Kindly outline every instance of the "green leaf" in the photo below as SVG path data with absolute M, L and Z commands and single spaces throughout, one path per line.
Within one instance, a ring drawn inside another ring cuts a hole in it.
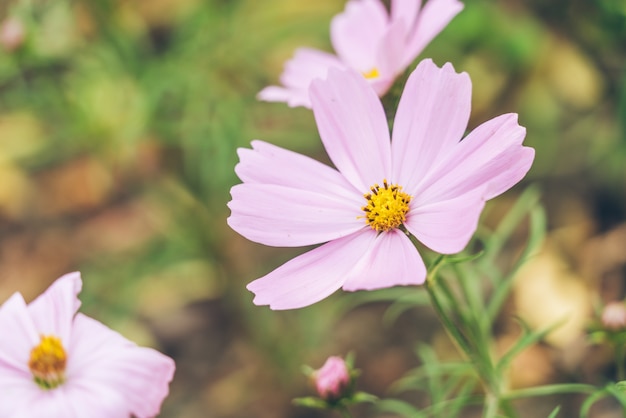
M 548 417 L 549 418 L 556 418 L 561 408 L 560 406 L 557 406 L 551 413 Z
M 377 403 L 378 399 L 380 399 L 376 396 L 365 392 L 357 392 L 351 397 L 350 402 L 353 403 Z
M 319 398 L 313 397 L 299 397 L 301 398 L 296 398 L 291 401 L 294 405 L 317 409 L 330 409 L 330 408 L 327 402 Z
M 428 418 L 427 414 L 423 413 L 418 409 L 412 405 L 407 402 L 399 400 L 393 399 L 386 399 L 378 402 L 377 406 L 380 411 L 393 413 L 404 417 L 411 418 Z
M 581 418 L 588 418 L 590 410 L 594 403 L 603 398 L 607 396 L 607 392 L 606 389 L 602 389 L 592 394 L 585 400 L 581 406 L 580 415 Z
M 546 396 L 558 394 L 578 393 L 593 394 L 599 389 L 592 385 L 576 383 L 565 383 L 563 384 L 558 384 L 539 386 L 515 390 L 509 392 L 502 395 L 502 399 L 506 400 L 510 400 L 540 396 Z
M 509 273 L 496 284 L 493 294 L 487 308 L 490 323 L 493 323 L 509 294 L 514 283 L 512 279 L 519 269 L 527 260 L 531 256 L 538 250 L 545 237 L 546 226 L 547 220 L 545 212 L 541 206 L 533 207 L 530 213 L 530 228 L 528 240 L 524 250 Z M 481 265 L 484 271 L 492 270 L 490 263 Z
M 497 364 L 496 369 L 502 374 L 514 358 L 521 352 L 528 347 L 542 340 L 545 336 L 564 323 L 566 319 L 565 319 L 543 329 L 531 332 L 527 329 L 526 325 L 522 323 L 524 335 L 519 339 L 516 342 L 501 358 Z

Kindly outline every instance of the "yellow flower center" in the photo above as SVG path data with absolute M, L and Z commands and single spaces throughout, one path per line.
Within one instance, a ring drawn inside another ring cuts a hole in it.
M 35 381 L 42 389 L 53 389 L 62 384 L 65 380 L 65 373 L 67 355 L 59 338 L 52 336 L 43 336 L 42 334 L 40 343 L 31 350 L 30 357 L 28 365 L 33 375 Z
M 380 74 L 377 68 L 375 67 L 370 70 L 370 71 L 362 73 L 365 78 L 368 79 L 374 79 L 379 77 L 380 75 Z
M 383 188 L 376 184 L 370 188 L 371 193 L 366 193 L 364 196 L 367 201 L 367 205 L 361 208 L 365 213 L 366 223 L 376 231 L 387 231 L 391 229 L 399 227 L 406 219 L 406 215 L 409 210 L 409 203 L 412 197 L 402 191 L 402 187 L 394 184 L 388 184 L 387 180 L 383 180 Z

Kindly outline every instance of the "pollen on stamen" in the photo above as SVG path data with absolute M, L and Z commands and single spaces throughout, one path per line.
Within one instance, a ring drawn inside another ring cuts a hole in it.
M 370 70 L 370 71 L 362 73 L 363 77 L 367 79 L 374 79 L 379 77 L 380 75 L 380 74 L 377 68 L 375 67 Z
M 389 184 L 385 178 L 382 187 L 375 183 L 370 189 L 370 193 L 363 194 L 368 203 L 361 208 L 365 213 L 366 224 L 378 232 L 391 230 L 398 227 L 406 221 L 406 215 L 409 210 L 409 204 L 411 200 L 411 196 L 406 193 L 402 192 L 402 187 L 396 184 Z
M 42 335 L 40 343 L 31 350 L 30 357 L 28 365 L 36 383 L 43 389 L 53 389 L 65 382 L 65 372 L 67 357 L 65 350 L 60 339 L 54 336 L 46 336 Z

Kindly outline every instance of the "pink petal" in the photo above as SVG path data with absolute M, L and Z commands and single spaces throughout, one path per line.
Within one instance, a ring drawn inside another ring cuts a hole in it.
M 0 308 L 0 328 L 3 336 L 0 340 L 0 367 L 3 374 L 8 369 L 13 369 L 16 373 L 20 373 L 24 376 L 32 376 L 28 367 L 30 352 L 40 341 L 40 337 L 37 329 L 36 329 L 30 316 L 25 302 L 20 293 L 14 293 Z
M 322 79 L 326 78 L 329 68 L 345 68 L 344 64 L 334 55 L 314 49 L 306 48 L 301 48 L 296 50 L 293 58 L 285 63 L 285 68 L 280 78 L 284 88 L 281 87 L 271 86 L 261 91 L 257 96 L 259 100 L 275 102 L 287 102 L 290 107 L 302 106 L 310 108 L 309 89 L 311 82 L 316 79 Z
M 132 416 L 128 402 L 121 390 L 116 387 L 103 385 L 97 381 L 79 380 L 81 381 L 68 381 L 62 386 L 62 390 L 73 413 L 70 417 L 75 418 L 89 417 L 92 418 L 106 418 L 117 417 L 124 418 Z
M 257 95 L 257 99 L 261 101 L 287 103 L 289 107 L 301 107 L 311 108 L 310 101 L 308 94 L 308 90 L 306 90 L 295 88 L 289 88 L 277 86 L 268 86 L 261 90 Z
M 336 170 L 311 158 L 270 144 L 262 141 L 254 140 L 252 144 L 253 149 L 238 149 L 240 161 L 235 168 L 235 172 L 244 183 L 256 183 L 280 185 L 305 190 L 322 193 L 338 197 L 343 197 L 356 203 L 355 207 L 362 205 L 362 192 L 357 190 Z
M 357 203 L 328 194 L 269 184 L 251 184 L 245 183 L 234 186 L 231 190 L 232 201 L 228 204 L 232 214 L 227 221 L 230 227 L 251 241 L 273 246 L 294 247 L 315 244 L 341 238 L 364 228 L 365 224 L 363 220 L 358 218 L 364 214 L 360 208 L 365 202 Z
M 396 77 L 406 68 L 403 64 L 403 60 L 405 48 L 406 26 L 404 21 L 398 20 L 389 25 L 386 32 L 382 37 L 376 47 L 376 66 L 380 74 L 378 78 L 368 80 L 379 96 L 383 96 L 392 85 Z
M 100 403 L 100 409 L 107 405 L 115 410 L 125 410 L 127 415 L 133 415 L 142 418 L 152 417 L 158 415 L 162 403 L 169 392 L 169 383 L 172 379 L 175 367 L 172 359 L 152 349 L 140 347 L 97 321 L 81 314 L 77 314 L 73 331 L 71 350 L 68 354 L 68 382 L 72 384 L 72 392 L 81 387 L 97 395 L 109 388 L 110 392 L 108 398 L 102 395 L 94 397 L 92 404 Z
M 19 400 L 19 405 L 15 410 L 13 415 L 7 416 L 13 418 L 32 417 L 61 418 L 82 418 L 73 411 L 72 404 L 74 400 L 68 396 L 60 387 L 55 390 L 42 390 L 33 383 L 35 390 L 27 394 L 23 393 L 29 398 Z M 96 411 L 88 416 L 96 418 L 105 418 Z
M 477 189 L 472 192 L 462 194 L 449 200 L 443 200 L 421 205 L 416 201 L 411 204 L 412 208 L 408 214 L 405 224 L 407 230 L 421 242 L 434 251 L 445 254 L 452 254 L 463 250 L 476 230 L 481 212 L 484 206 L 484 189 Z
M 410 239 L 398 228 L 379 234 L 370 250 L 355 269 L 351 273 L 342 288 L 347 291 L 380 289 L 400 285 L 418 285 L 424 283 L 426 276 L 426 268 L 422 259 Z
M 430 60 L 423 60 L 409 78 L 401 98 L 395 118 L 392 145 L 393 177 L 390 181 L 399 183 L 407 193 L 413 194 L 426 175 L 446 156 L 450 149 L 456 145 L 462 136 L 468 123 L 471 104 L 471 81 L 466 73 L 457 74 L 449 63 L 440 69 Z
M 65 344 L 69 339 L 72 321 L 75 314 L 78 310 L 81 303 L 77 296 L 83 286 L 79 272 L 73 272 L 65 275 L 56 280 L 48 289 L 28 305 L 28 311 L 39 333 L 43 335 L 54 335 L 60 338 Z
M 525 136 L 525 129 L 517 124 L 517 114 L 506 114 L 495 118 L 481 125 L 472 132 L 462 141 L 452 148 L 446 158 L 441 161 L 439 166 L 433 169 L 424 182 L 425 190 L 419 192 L 421 200 L 430 202 L 438 200 L 445 200 L 473 190 L 477 188 L 484 188 L 483 198 L 486 200 L 496 196 L 507 190 L 523 178 L 529 170 L 534 158 L 534 149 L 522 146 L 522 142 Z
M 322 141 L 332 161 L 347 180 L 363 193 L 367 192 L 373 184 L 381 182 L 390 175 L 390 150 L 388 126 L 381 102 L 362 76 L 352 72 L 331 70 L 326 81 L 313 81 L 310 91 L 314 114 Z
M 270 309 L 294 309 L 310 305 L 327 297 L 343 285 L 349 273 L 364 255 L 377 236 L 372 230 L 350 236 L 330 242 L 301 255 L 289 261 L 267 275 L 250 283 L 246 288 L 255 294 L 254 304 L 259 305 L 270 305 Z
M 336 53 L 346 65 L 362 73 L 368 72 L 376 66 L 375 53 L 375 48 L 385 33 L 389 18 L 384 5 L 378 0 L 351 0 L 346 5 L 344 12 L 335 16 L 331 23 L 331 40 Z
M 463 9 L 464 5 L 457 0 L 429 0 L 422 9 L 418 16 L 414 29 L 407 43 L 406 53 L 404 61 L 405 66 L 410 65 L 413 61 L 431 41 L 436 35 L 440 33 L 457 14 Z
M 412 30 L 414 24 L 419 13 L 421 5 L 421 0 L 391 0 L 391 18 L 392 22 L 403 21 L 407 29 Z
M 20 415 L 20 411 L 28 411 L 28 407 L 38 402 L 41 392 L 41 388 L 37 387 L 30 373 L 26 376 L 22 375 L 16 375 L 13 369 L 6 370 L 0 364 L 0 392 L 2 395 L 2 402 L 0 402 L 0 417 L 10 418 L 29 417 L 35 415 Z M 50 415 L 40 415 L 46 417 Z

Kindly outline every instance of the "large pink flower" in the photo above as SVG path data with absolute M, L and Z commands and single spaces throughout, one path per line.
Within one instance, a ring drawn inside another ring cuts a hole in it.
M 395 78 L 409 66 L 426 46 L 463 8 L 463 4 L 456 0 L 429 0 L 422 9 L 420 0 L 392 0 L 390 14 L 380 0 L 350 0 L 347 4 L 344 12 L 334 17 L 331 23 L 331 40 L 337 56 L 311 48 L 299 48 L 292 59 L 286 63 L 284 71 L 280 78 L 283 87 L 271 86 L 264 89 L 259 93 L 258 98 L 265 101 L 284 102 L 293 107 L 300 106 L 311 107 L 309 96 L 309 85 L 315 79 L 325 79 L 329 68 L 354 69 L 365 77 L 379 96 L 384 95 L 394 82 Z
M 240 162 L 235 169 L 242 182 L 231 189 L 229 226 L 249 239 L 266 245 L 287 247 L 326 243 L 288 262 L 267 275 L 249 284 L 248 289 L 256 294 L 255 303 L 277 309 L 304 307 L 323 299 L 341 287 L 345 290 L 371 289 L 423 283 L 427 271 L 407 232 L 438 253 L 456 253 L 464 248 L 475 231 L 485 201 L 502 193 L 522 179 L 533 163 L 534 149 L 521 146 L 526 130 L 517 124 L 517 114 L 505 114 L 482 124 L 461 141 L 469 119 L 471 96 L 471 81 L 466 73 L 457 74 L 449 63 L 439 69 L 431 60 L 424 60 L 410 76 L 398 106 L 391 142 L 384 111 L 379 99 L 361 76 L 352 72 L 331 70 L 326 81 L 316 80 L 311 87 L 312 107 L 322 141 L 337 170 L 306 157 L 260 141 L 252 141 L 253 150 L 239 149 Z
M 16 293 L 0 307 L 0 418 L 128 418 L 132 416 L 140 418 L 157 416 L 175 369 L 172 359 L 152 349 L 139 347 L 97 321 L 77 312 L 81 302 L 76 298 L 82 287 L 80 273 L 71 273 L 60 278 L 44 293 L 27 306 L 20 293 Z

